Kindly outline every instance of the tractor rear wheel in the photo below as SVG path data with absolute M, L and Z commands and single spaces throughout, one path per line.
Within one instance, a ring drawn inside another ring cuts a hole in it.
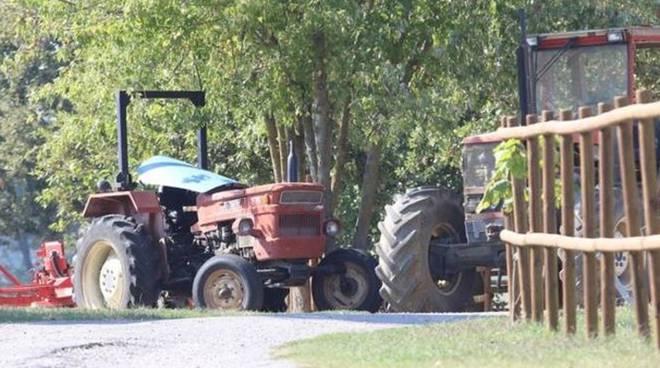
M 228 254 L 213 257 L 206 261 L 196 273 L 193 283 L 193 301 L 197 307 L 204 308 L 226 310 L 258 310 L 262 308 L 264 300 L 264 287 L 253 264 L 236 255 Z
M 451 244 L 465 242 L 464 215 L 462 207 L 454 195 L 447 191 L 436 187 L 423 187 L 412 190 L 397 198 L 394 204 L 386 206 L 386 217 L 379 225 L 381 236 L 376 248 L 379 258 L 379 264 L 375 271 L 382 282 L 380 293 L 391 310 L 399 312 L 455 312 L 475 310 L 474 295 L 481 293 L 483 288 L 481 277 L 475 269 L 439 276 L 438 270 L 433 270 L 430 261 L 431 257 L 430 250 L 432 240 Z
M 319 310 L 336 310 L 340 309 L 376 312 L 382 304 L 382 300 L 378 293 L 380 283 L 374 272 L 376 262 L 369 256 L 355 249 L 338 249 L 324 256 L 318 267 L 329 266 L 344 270 L 343 272 L 326 274 L 322 272 L 312 277 L 312 291 L 314 303 Z
M 77 306 L 85 308 L 103 308 L 120 309 L 139 306 L 154 306 L 160 293 L 159 252 L 144 229 L 130 217 L 119 215 L 107 215 L 94 220 L 78 243 L 74 272 L 74 295 Z

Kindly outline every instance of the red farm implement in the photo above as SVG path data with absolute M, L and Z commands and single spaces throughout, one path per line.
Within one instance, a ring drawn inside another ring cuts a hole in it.
M 73 299 L 73 286 L 71 277 L 69 272 L 70 268 L 64 254 L 63 243 L 56 241 L 42 243 L 37 252 L 37 256 L 43 264 L 34 273 L 32 282 L 28 284 L 21 283 L 19 279 L 0 264 L 0 273 L 12 284 L 8 286 L 0 286 L 0 306 L 12 306 L 17 307 L 28 306 L 51 307 L 71 307 L 75 305 Z

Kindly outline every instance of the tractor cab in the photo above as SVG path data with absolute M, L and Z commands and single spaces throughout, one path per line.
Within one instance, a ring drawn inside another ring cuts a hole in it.
M 594 112 L 599 102 L 611 102 L 617 96 L 627 96 L 632 103 L 637 85 L 646 87 L 658 83 L 657 73 L 651 73 L 651 63 L 655 51 L 660 45 L 660 27 L 632 27 L 532 35 L 525 36 L 518 52 L 518 71 L 521 112 L 522 116 L 550 111 L 556 114 L 562 109 L 569 109 L 576 113 L 579 106 L 590 106 Z M 495 207 L 477 214 L 476 210 L 495 167 L 494 149 L 500 141 L 495 133 L 466 137 L 463 142 L 464 204 L 466 215 L 466 235 L 469 242 L 483 241 L 490 239 L 488 227 L 497 228 L 503 223 L 501 215 Z
M 599 102 L 611 102 L 616 96 L 626 96 L 634 103 L 635 88 L 654 86 L 658 81 L 658 74 L 653 68 L 652 62 L 658 55 L 656 50 L 660 45 L 660 27 L 631 27 L 546 34 L 526 35 L 519 49 L 518 56 L 518 73 L 521 104 L 521 114 L 538 114 L 545 110 L 556 112 L 562 109 L 571 109 L 576 111 L 578 106 L 590 106 L 594 109 Z

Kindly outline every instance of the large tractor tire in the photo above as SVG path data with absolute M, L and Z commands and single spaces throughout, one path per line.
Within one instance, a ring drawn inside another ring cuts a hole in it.
M 375 312 L 381 307 L 382 300 L 379 294 L 380 283 L 374 272 L 377 263 L 373 258 L 355 249 L 338 249 L 324 256 L 318 267 L 329 266 L 345 270 L 341 273 L 318 274 L 312 277 L 312 292 L 314 303 L 319 310 L 355 310 Z
M 430 244 L 432 240 L 441 241 L 451 244 L 465 242 L 464 215 L 462 207 L 453 194 L 440 188 L 423 187 L 412 190 L 397 199 L 393 205 L 386 206 L 386 217 L 379 225 L 381 236 L 376 248 L 379 258 L 379 264 L 375 271 L 382 282 L 380 293 L 391 310 L 399 312 L 458 312 L 475 310 L 477 306 L 474 300 L 474 295 L 482 293 L 483 286 L 479 273 L 474 269 L 440 277 L 430 268 Z
M 130 217 L 119 215 L 108 215 L 95 219 L 79 241 L 74 268 L 74 295 L 76 303 L 79 307 L 95 309 L 100 308 L 122 309 L 131 307 L 146 306 L 152 307 L 156 304 L 160 291 L 159 253 L 146 231 Z
M 193 283 L 193 301 L 197 307 L 202 308 L 225 310 L 260 310 L 264 302 L 264 287 L 253 264 L 236 255 L 228 254 L 213 257 L 206 261 L 196 273 Z

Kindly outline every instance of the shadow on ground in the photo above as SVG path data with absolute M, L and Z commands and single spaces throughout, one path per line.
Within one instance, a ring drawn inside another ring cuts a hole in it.
M 445 323 L 478 318 L 504 316 L 505 312 L 473 313 L 383 313 L 341 312 L 336 311 L 332 312 L 294 313 L 283 313 L 266 315 L 273 318 L 288 319 L 328 320 L 346 321 L 350 322 L 376 324 L 385 324 L 390 325 L 394 324 L 409 325 L 417 325 L 433 323 Z

